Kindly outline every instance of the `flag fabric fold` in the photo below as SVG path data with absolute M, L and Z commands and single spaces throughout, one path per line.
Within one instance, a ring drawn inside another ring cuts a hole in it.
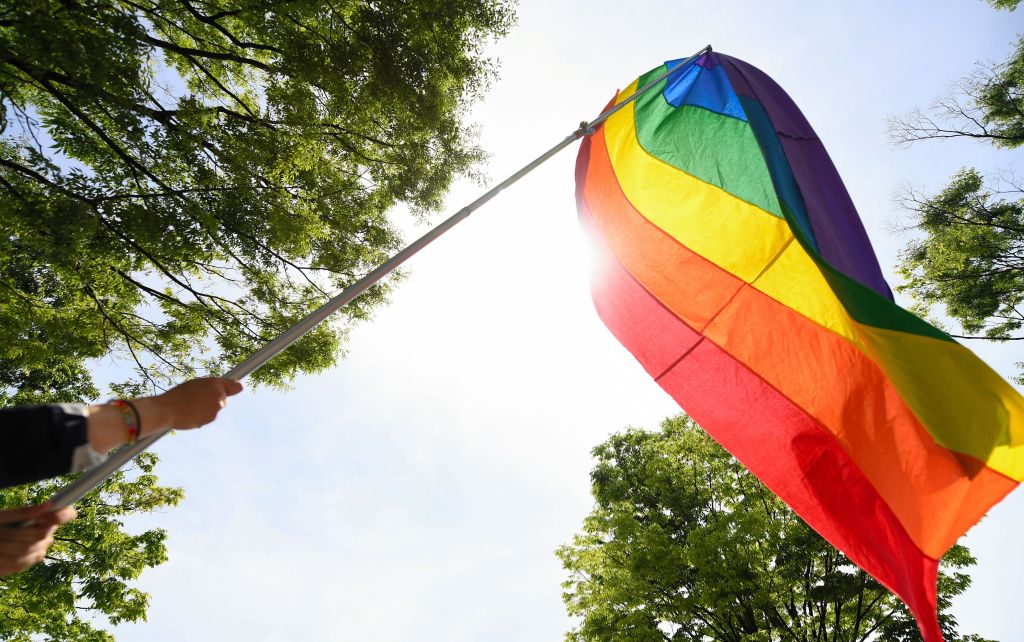
M 736 58 L 709 51 L 690 63 L 666 62 L 670 75 L 605 121 L 583 142 L 577 161 L 577 198 L 581 224 L 592 239 L 599 260 L 591 286 L 595 305 L 605 324 L 680 406 L 822 535 L 909 605 L 927 642 L 942 640 L 936 617 L 937 560 L 980 517 L 1024 479 L 1024 399 L 976 356 L 944 333 L 895 305 L 854 205 L 821 142 L 789 96 L 763 72 Z M 638 78 L 612 101 L 619 102 L 668 69 L 663 65 Z

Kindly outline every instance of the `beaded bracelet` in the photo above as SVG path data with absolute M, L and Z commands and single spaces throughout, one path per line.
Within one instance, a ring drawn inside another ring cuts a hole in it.
M 129 443 L 134 443 L 138 441 L 141 433 L 141 419 L 137 409 L 133 403 L 126 400 L 116 399 L 109 402 L 121 409 L 123 418 L 129 433 Z

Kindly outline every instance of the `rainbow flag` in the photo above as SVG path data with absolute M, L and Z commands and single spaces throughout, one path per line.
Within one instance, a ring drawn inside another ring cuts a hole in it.
M 1024 399 L 975 355 L 942 332 L 895 304 L 851 199 L 822 144 L 793 101 L 770 77 L 744 61 L 709 51 L 688 64 L 666 62 L 672 74 L 612 116 L 582 143 L 577 162 L 577 199 L 582 226 L 592 236 L 599 260 L 592 286 L 594 303 L 602 320 L 656 381 L 704 428 L 830 542 L 907 603 L 927 642 L 942 640 L 936 616 L 937 559 L 1024 477 Z M 611 104 L 621 101 L 667 70 L 664 65 L 633 81 Z

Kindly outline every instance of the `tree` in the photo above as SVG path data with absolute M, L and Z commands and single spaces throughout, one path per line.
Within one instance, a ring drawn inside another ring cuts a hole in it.
M 569 641 L 692 642 L 758 642 L 827 640 L 837 642 L 882 640 L 896 642 L 920 640 L 915 622 L 902 603 L 814 532 L 742 466 L 686 416 L 665 420 L 659 433 L 633 429 L 609 438 L 592 452 L 598 461 L 592 472 L 595 507 L 572 542 L 557 551 L 569 575 L 563 596 L 570 615 L 578 617 L 578 625 L 566 635 Z M 982 642 L 982 638 L 956 634 L 956 621 L 948 611 L 951 599 L 969 587 L 970 577 L 963 571 L 975 563 L 966 548 L 957 545 L 943 558 L 939 586 L 939 617 L 946 639 Z
M 909 144 L 925 140 L 956 138 L 969 138 L 984 141 L 998 147 L 1013 149 L 1024 144 L 1024 52 L 1024 37 L 1017 42 L 1012 55 L 1002 64 L 978 64 L 973 73 L 957 82 L 951 95 L 937 99 L 928 110 L 916 110 L 905 116 L 890 120 L 890 137 L 895 144 Z
M 398 206 L 423 216 L 436 209 L 454 178 L 472 175 L 483 154 L 465 120 L 468 106 L 485 90 L 495 71 L 483 48 L 510 28 L 514 17 L 507 0 L 273 0 L 18 0 L 0 5 L 0 404 L 92 400 L 100 395 L 90 367 L 103 357 L 129 364 L 135 375 L 110 386 L 123 396 L 150 392 L 200 372 L 221 373 L 291 325 L 336 290 L 351 284 L 399 247 L 401 238 L 389 215 Z M 120 474 L 79 504 L 80 519 L 62 528 L 50 560 L 20 575 L 0 580 L 0 639 L 110 640 L 83 612 L 114 622 L 144 618 L 148 597 L 128 585 L 144 568 L 161 563 L 166 553 L 160 530 L 132 536 L 122 529 L 120 516 L 177 504 L 182 492 L 156 485 L 155 456 L 144 455 L 131 475 Z M 386 301 L 390 285 L 385 281 L 273 360 L 252 378 L 258 383 L 283 385 L 299 372 L 314 372 L 334 364 L 348 329 Z M 44 499 L 66 480 L 0 491 L 0 505 L 11 506 Z
M 293 323 L 335 290 L 351 284 L 399 247 L 400 237 L 387 215 L 399 203 L 420 214 L 436 209 L 453 178 L 468 174 L 483 155 L 463 121 L 468 104 L 486 87 L 494 68 L 482 52 L 489 38 L 507 32 L 513 17 L 505 0 L 288 1 L 218 0 L 21 0 L 0 5 L 0 228 L 0 378 L 8 397 L 24 398 L 69 386 L 91 397 L 97 393 L 85 362 L 108 355 L 124 357 L 139 375 L 122 387 L 134 392 L 190 377 L 195 371 L 222 372 Z M 369 290 L 331 324 L 322 325 L 256 374 L 255 381 L 280 385 L 299 372 L 317 371 L 333 364 L 349 323 L 364 319 L 387 298 L 387 283 Z
M 965 167 L 955 174 L 948 186 L 933 196 L 908 191 L 900 200 L 912 216 L 909 228 L 921 233 L 902 250 L 898 269 L 905 282 L 896 289 L 909 294 L 924 315 L 938 305 L 965 330 L 961 338 L 982 338 L 998 340 L 1023 339 L 1024 310 L 1018 308 L 1024 297 L 1024 193 L 1014 176 L 1002 176 L 986 180 L 976 169 Z M 894 143 L 906 145 L 926 140 L 965 138 L 986 142 L 999 148 L 1014 149 L 1024 145 L 1024 38 L 1019 39 L 1010 57 L 1001 64 L 979 64 L 973 73 L 956 84 L 952 94 L 935 102 L 928 110 L 918 110 L 890 122 L 890 134 Z M 1020 0 L 990 0 L 995 8 L 1015 10 Z M 1017 380 L 1024 383 L 1024 373 Z
M 999 340 L 1024 339 L 1019 332 L 1024 322 L 1024 234 L 1024 190 L 1008 178 L 1001 181 L 1003 188 L 998 192 L 986 187 L 982 176 L 974 169 L 965 168 L 954 176 L 951 183 L 939 193 L 930 197 L 908 196 L 905 203 L 916 215 L 915 229 L 924 233 L 921 238 L 911 240 L 902 252 L 899 270 L 906 282 L 898 289 L 909 292 L 926 307 L 939 303 L 971 334 Z M 1014 197 L 1010 201 L 1004 198 L 1008 193 Z
M 184 495 L 181 489 L 159 486 L 153 470 L 158 458 L 151 453 L 142 453 L 129 469 L 117 472 L 98 489 L 76 504 L 80 518 L 61 527 L 45 561 L 21 573 L 0 579 L 0 639 L 21 642 L 39 640 L 97 642 L 115 639 L 100 628 L 104 619 L 111 624 L 144 619 L 150 596 L 128 584 L 147 569 L 167 560 L 166 533 L 160 528 L 133 534 L 125 531 L 122 517 L 178 505 Z M 40 503 L 66 483 L 66 478 L 0 491 L 0 509 Z

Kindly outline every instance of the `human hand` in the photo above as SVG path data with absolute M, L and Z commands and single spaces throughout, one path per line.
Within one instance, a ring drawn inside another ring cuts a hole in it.
M 69 506 L 53 512 L 48 504 L 37 505 L 0 511 L 0 576 L 5 576 L 25 570 L 42 560 L 53 541 L 53 535 L 57 527 L 74 519 L 77 515 L 75 509 Z M 32 526 L 19 527 L 18 524 L 32 519 Z
M 190 380 L 156 396 L 135 399 L 131 402 L 137 411 L 142 437 L 170 428 L 187 429 L 201 426 L 213 421 L 219 412 L 226 404 L 226 397 L 242 392 L 241 382 L 226 378 L 209 377 Z M 124 443 L 130 434 L 121 409 L 111 404 L 91 406 L 87 409 L 89 443 L 96 452 L 105 452 Z
M 188 429 L 194 428 L 213 422 L 220 410 L 226 405 L 226 398 L 242 391 L 243 387 L 241 383 L 232 379 L 211 377 L 190 380 L 179 385 L 160 395 L 135 401 L 140 413 L 144 430 L 148 433 L 165 428 Z

